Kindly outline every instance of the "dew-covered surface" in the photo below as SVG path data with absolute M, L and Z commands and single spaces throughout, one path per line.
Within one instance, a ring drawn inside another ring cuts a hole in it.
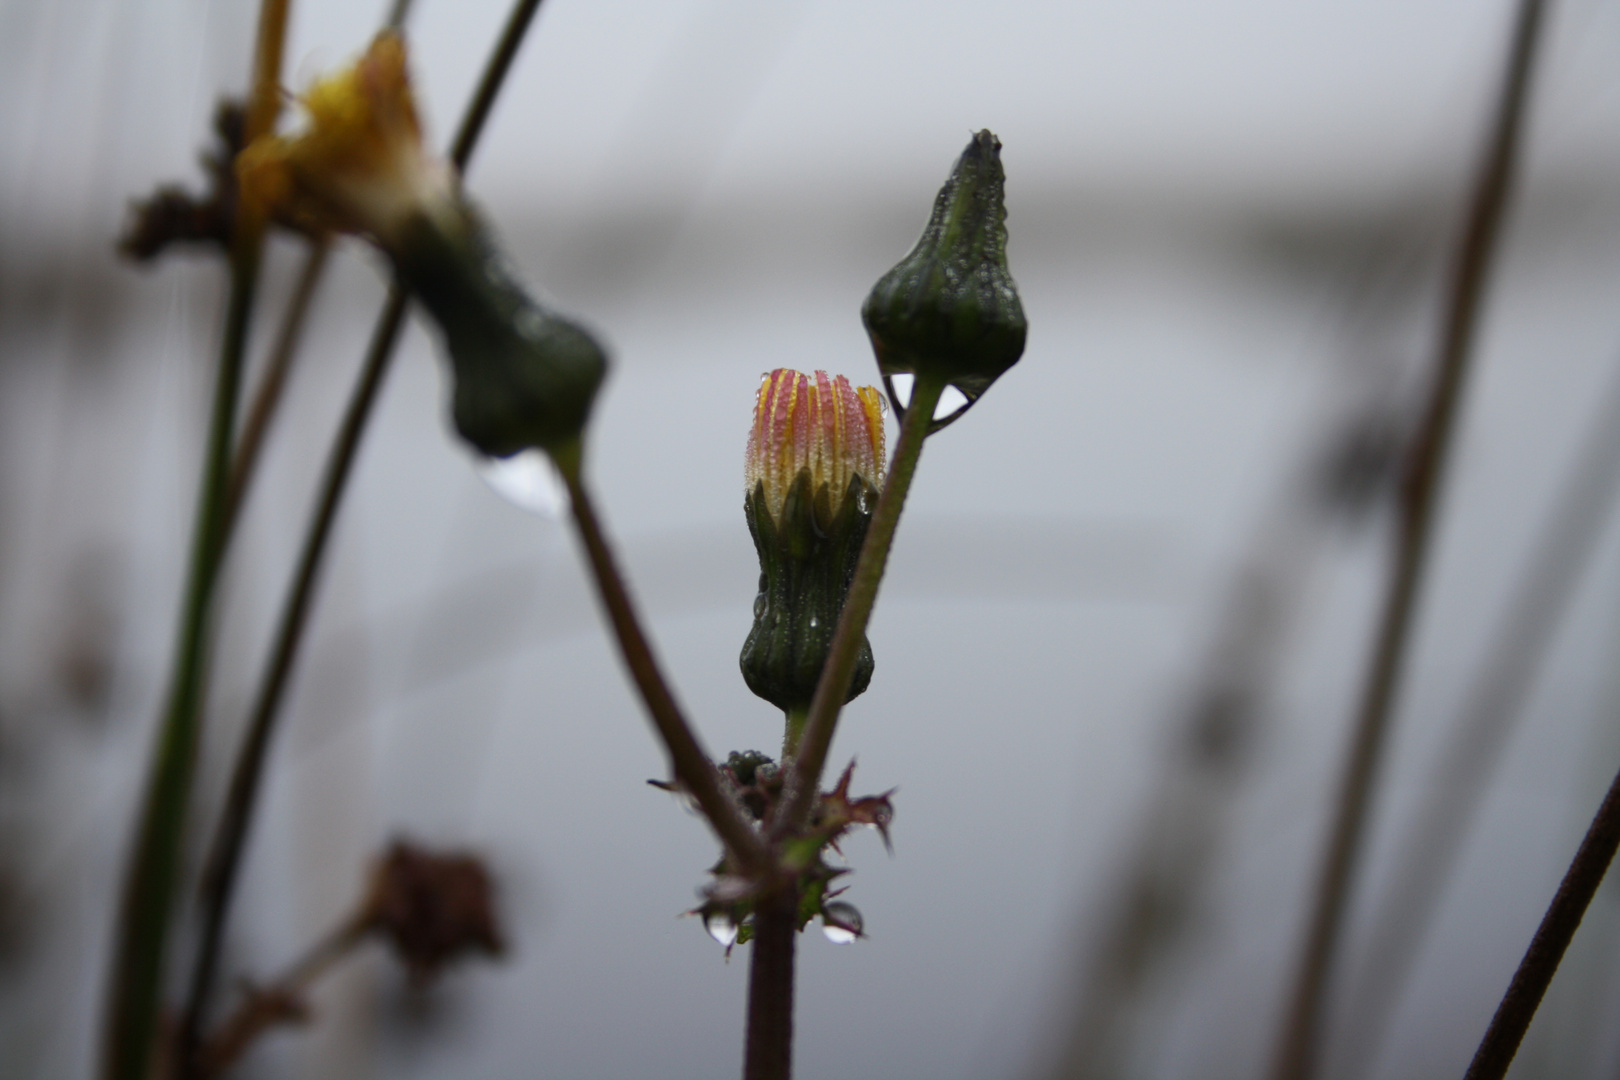
M 799 1076 L 936 1080 L 1036 1076 L 1063 1042 L 1109 888 L 1142 823 L 1241 566 L 1296 560 L 1290 618 L 1244 769 L 1220 799 L 1221 842 L 1188 936 L 1141 999 L 1133 1076 L 1256 1076 L 1274 1030 L 1381 580 L 1384 514 L 1300 519 L 1298 477 L 1346 415 L 1411 397 L 1430 344 L 1439 258 L 1499 52 L 1500 12 L 1471 4 L 1236 4 L 1218 21 L 1201 5 L 780 5 L 548 0 L 469 181 L 524 272 L 556 305 L 600 331 L 615 359 L 590 432 L 587 468 L 676 690 L 714 753 L 779 746 L 779 718 L 746 691 L 736 667 L 758 575 L 742 514 L 742 454 L 759 374 L 781 365 L 876 380 L 857 312 L 867 287 L 907 249 L 967 132 L 987 124 L 1006 142 L 1011 265 L 1032 325 L 1026 358 L 925 452 L 870 635 L 878 667 L 869 692 L 848 708 L 833 762 L 857 757 L 856 794 L 896 788 L 893 857 L 864 829 L 843 846 L 861 939 L 835 949 L 815 923 L 800 941 Z M 275 972 L 355 901 L 365 861 L 395 835 L 484 852 L 499 877 L 510 955 L 455 969 L 426 1001 L 410 999 L 391 959 L 371 953 L 317 992 L 318 1023 L 264 1040 L 243 1075 L 355 1078 L 721 1076 L 739 1064 L 748 952 L 687 913 L 717 852 L 701 820 L 644 782 L 668 773 L 601 623 L 548 471 L 529 461 L 482 468 L 450 435 L 442 364 L 424 325 L 410 326 L 358 463 L 273 761 L 230 941 L 231 975 Z M 0 1075 L 87 1076 L 118 873 L 171 646 L 222 287 L 215 264 L 197 256 L 135 271 L 108 254 L 127 197 L 190 171 L 216 88 L 238 85 L 251 5 L 86 3 L 0 6 L 0 280 L 0 1043 Z M 1508 595 L 1620 359 L 1619 15 L 1585 1 L 1557 7 L 1520 196 L 1493 285 L 1351 931 L 1353 947 Z M 1480 809 L 1372 1076 L 1456 1075 L 1619 760 L 1620 538 L 1607 524 Z M 386 282 L 376 257 L 346 245 L 335 261 L 234 549 L 219 624 L 199 806 L 214 808 L 324 456 Z M 1620 1062 L 1613 957 L 1620 907 L 1601 894 L 1525 1049 L 1525 1076 L 1608 1077 Z M 419 1 L 419 64 L 431 129 L 443 136 L 501 14 L 499 5 Z M 301 80 L 361 47 L 376 10 L 304 5 L 289 56 Z M 297 272 L 295 244 L 272 247 L 264 310 L 277 311 Z

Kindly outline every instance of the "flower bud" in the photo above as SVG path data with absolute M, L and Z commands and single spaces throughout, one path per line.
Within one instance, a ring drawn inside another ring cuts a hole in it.
M 591 335 L 575 323 L 542 308 L 520 287 L 484 225 L 469 207 L 461 207 L 458 228 L 446 229 L 423 215 L 405 225 L 395 266 L 439 326 L 454 372 L 452 416 L 460 435 L 483 454 L 503 458 L 531 447 L 554 452 L 578 439 L 607 368 L 605 353 Z
M 1004 192 L 1005 175 L 999 157 L 1001 143 L 990 131 L 981 129 L 971 140 L 936 198 L 931 218 L 911 252 L 878 281 L 862 306 L 862 316 L 885 380 L 901 372 L 938 378 L 960 390 L 971 404 L 991 383 L 1018 360 L 1024 348 L 1027 324 L 1014 282 L 1007 267 Z
M 405 44 L 397 34 L 385 31 L 353 66 L 318 82 L 301 98 L 309 122 L 299 135 L 262 137 L 243 151 L 236 162 L 244 205 L 316 231 L 354 232 L 370 237 L 392 260 L 397 271 L 439 325 L 454 371 L 453 417 L 460 435 L 485 455 L 504 457 L 532 447 L 555 453 L 576 443 L 607 367 L 604 352 L 583 328 L 542 308 L 518 283 L 484 222 L 462 194 L 452 166 L 426 151 L 407 74 Z
M 882 401 L 874 387 L 853 388 L 846 378 L 779 369 L 766 376 L 759 391 L 746 460 L 745 512 L 761 565 L 760 591 L 755 602 L 754 622 L 739 659 L 745 680 L 754 693 L 787 712 L 808 708 L 820 678 L 883 478 L 885 456 Z M 874 666 L 869 644 L 863 639 L 847 701 L 866 690 Z

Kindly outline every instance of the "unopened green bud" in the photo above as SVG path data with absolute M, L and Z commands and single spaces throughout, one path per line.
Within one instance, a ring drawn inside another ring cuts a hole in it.
M 937 197 L 929 222 L 911 252 L 878 281 L 862 306 L 862 317 L 885 379 L 901 373 L 935 377 L 960 389 L 970 404 L 1022 356 L 1028 327 L 1015 284 L 1007 267 L 1004 194 L 1005 174 L 999 158 L 1001 143 L 989 130 L 982 130 L 972 138 Z
M 582 327 L 541 307 L 517 282 L 486 228 L 471 210 L 463 206 L 455 217 L 418 215 L 403 230 L 394 258 L 404 278 L 440 327 L 454 371 L 453 417 L 459 434 L 485 455 L 504 457 L 532 447 L 554 452 L 577 441 L 606 370 L 606 354 Z
M 760 590 L 755 603 L 754 622 L 739 659 L 749 689 L 786 712 L 807 709 L 820 679 L 883 479 L 884 435 L 881 400 L 874 388 L 854 389 L 846 378 L 778 369 L 766 377 L 760 389 L 746 463 L 745 512 L 761 565 Z M 866 690 L 874 667 L 870 645 L 863 638 L 847 701 Z

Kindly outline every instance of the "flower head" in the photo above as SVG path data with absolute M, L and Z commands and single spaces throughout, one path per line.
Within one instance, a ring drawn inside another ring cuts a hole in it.
M 854 388 L 845 376 L 830 377 L 823 371 L 816 371 L 813 377 L 788 369 L 777 369 L 762 378 L 745 461 L 746 495 L 763 485 L 765 504 L 773 518 L 780 518 L 790 490 L 803 470 L 809 471 L 811 493 L 817 496 L 825 488 L 831 508 L 836 508 L 856 476 L 875 491 L 883 488 L 885 449 L 882 399 L 875 387 Z
M 410 215 L 450 206 L 456 183 L 450 165 L 426 152 L 408 73 L 406 46 L 397 32 L 384 31 L 352 65 L 314 83 L 300 99 L 308 122 L 299 134 L 262 136 L 246 148 L 237 158 L 237 171 L 245 204 L 319 231 L 364 232 L 387 244 Z
M 741 654 L 741 668 L 751 691 L 790 713 L 807 708 L 819 681 L 884 477 L 883 401 L 873 387 L 853 388 L 846 378 L 778 369 L 765 376 L 759 390 L 745 464 L 745 511 L 761 565 L 760 590 L 755 604 L 754 623 Z M 847 700 L 864 691 L 874 670 L 870 647 L 863 639 Z

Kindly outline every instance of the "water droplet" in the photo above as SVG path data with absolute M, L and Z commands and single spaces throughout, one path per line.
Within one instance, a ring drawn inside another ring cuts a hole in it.
M 934 411 L 934 419 L 941 419 L 951 414 L 968 403 L 968 399 L 960 390 L 953 386 L 946 386 Z
M 809 626 L 812 630 L 819 626 L 819 619 L 813 615 L 809 622 Z
M 704 926 L 709 935 L 719 944 L 729 949 L 736 941 L 738 934 L 738 928 L 724 912 L 712 912 L 704 915 Z
M 854 942 L 860 936 L 863 929 L 863 920 L 860 911 L 851 904 L 841 902 L 826 904 L 823 910 L 823 932 L 826 939 L 835 944 L 848 944 Z
M 541 312 L 529 305 L 521 310 L 514 321 L 519 333 L 532 341 L 538 338 L 544 324 L 544 318 Z
M 547 518 L 558 519 L 565 514 L 568 504 L 566 489 L 547 455 L 539 449 L 528 449 L 506 458 L 484 458 L 479 460 L 476 467 L 481 478 L 498 494 L 517 507 Z

